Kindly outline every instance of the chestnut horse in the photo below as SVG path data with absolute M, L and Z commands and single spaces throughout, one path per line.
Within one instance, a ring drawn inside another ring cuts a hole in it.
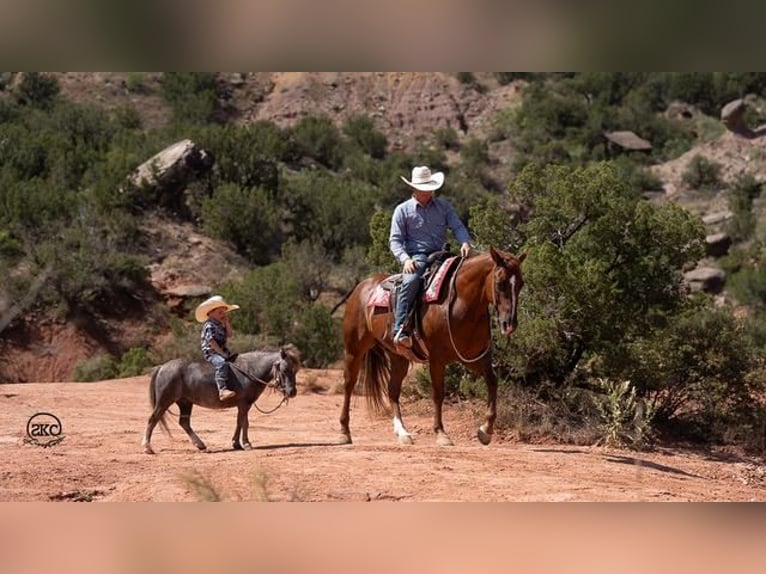
M 399 401 L 402 381 L 406 374 L 411 360 L 428 362 L 432 387 L 434 410 L 433 428 L 438 444 L 447 446 L 452 444 L 442 424 L 445 367 L 450 363 L 460 362 L 474 374 L 485 379 L 488 391 L 486 420 L 477 431 L 478 440 L 485 445 L 490 443 L 496 417 L 497 380 L 492 367 L 490 305 L 495 308 L 502 333 L 508 336 L 516 329 L 518 296 L 523 284 L 521 265 L 527 254 L 517 256 L 490 247 L 489 252 L 459 260 L 446 292 L 435 302 L 420 301 L 414 351 L 394 346 L 391 333 L 392 315 L 391 309 L 376 313 L 369 303 L 370 297 L 386 276 L 379 274 L 363 280 L 353 290 L 346 305 L 343 322 L 344 352 L 344 400 L 340 417 L 342 443 L 352 443 L 349 426 L 351 397 L 359 375 L 362 370 L 368 408 L 377 413 L 385 412 L 383 390 L 385 385 L 393 414 L 393 430 L 401 444 L 412 444 L 412 438 L 403 423 Z

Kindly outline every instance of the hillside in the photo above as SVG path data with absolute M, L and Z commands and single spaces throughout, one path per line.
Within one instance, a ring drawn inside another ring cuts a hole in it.
M 221 107 L 230 122 L 241 126 L 264 120 L 287 127 L 308 116 L 325 115 L 338 125 L 357 115 L 369 116 L 387 137 L 391 150 L 413 150 L 421 140 L 431 141 L 435 130 L 453 129 L 461 141 L 486 138 L 492 131 L 497 113 L 519 104 L 524 82 L 500 85 L 490 73 L 474 73 L 473 82 L 461 82 L 455 73 L 440 72 L 418 73 L 388 72 L 349 73 L 259 72 L 219 74 Z M 239 276 L 248 268 L 246 262 L 228 245 L 205 236 L 191 224 L 155 217 L 145 220 L 143 232 L 152 250 L 149 255 L 151 281 L 166 312 L 146 317 L 137 313 L 103 327 L 110 331 L 110 338 L 125 347 L 147 344 L 147 337 L 159 340 L 167 335 L 170 318 L 189 312 L 184 307 L 184 298 L 206 293 L 213 281 Z M 68 381 L 75 364 L 100 352 L 107 352 L 92 331 L 74 322 L 63 324 L 46 317 L 31 317 L 1 342 L 5 373 L 14 381 Z M 681 178 L 691 159 L 699 154 L 723 165 L 722 180 L 731 181 L 745 169 L 766 180 L 766 138 L 745 138 L 726 131 L 669 162 L 651 169 L 663 182 L 663 190 L 654 197 L 661 201 L 676 201 L 701 217 L 726 209 L 726 195 L 702 196 L 685 188 Z M 100 73 L 68 72 L 56 73 L 64 96 L 72 101 L 113 109 L 130 105 L 140 114 L 144 128 L 162 128 L 171 122 L 172 111 L 161 95 L 160 73 Z M 506 182 L 513 153 L 513 141 L 490 145 L 489 150 L 495 177 Z M 145 322 L 156 322 L 155 328 L 147 332 Z
M 441 128 L 453 128 L 461 136 L 485 137 L 496 111 L 518 104 L 520 86 L 516 84 L 500 85 L 488 74 L 475 74 L 481 86 L 460 83 L 453 73 L 439 72 L 422 73 L 384 72 L 353 73 L 343 72 L 317 73 L 309 72 L 220 73 L 224 106 L 233 122 L 243 125 L 261 120 L 271 121 L 280 126 L 290 126 L 303 117 L 314 115 L 325 115 L 338 123 L 356 115 L 366 115 L 375 119 L 377 127 L 388 136 L 393 148 L 410 147 L 419 137 Z M 147 128 L 165 125 L 171 119 L 171 111 L 160 95 L 159 73 L 144 72 L 131 91 L 131 79 L 137 73 L 99 73 L 65 72 L 53 74 L 59 79 L 63 94 L 74 101 L 101 106 L 110 109 L 131 104 L 137 108 Z

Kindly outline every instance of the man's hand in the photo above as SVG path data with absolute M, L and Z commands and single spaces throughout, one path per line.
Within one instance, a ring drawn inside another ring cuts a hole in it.
M 460 252 L 462 257 L 467 258 L 470 254 L 472 248 L 471 247 L 470 243 L 465 242 L 461 244 Z
M 411 274 L 415 272 L 416 268 L 415 263 L 412 259 L 407 259 L 404 264 L 403 269 L 403 273 L 407 274 Z

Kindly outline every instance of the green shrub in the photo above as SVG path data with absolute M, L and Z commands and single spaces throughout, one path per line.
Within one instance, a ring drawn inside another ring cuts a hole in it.
M 138 110 L 133 105 L 123 105 L 114 109 L 112 113 L 116 125 L 120 128 L 128 130 L 140 130 L 143 126 L 143 120 Z
M 388 143 L 385 134 L 375 129 L 373 121 L 368 116 L 353 116 L 347 120 L 343 129 L 344 133 L 358 148 L 371 157 L 375 159 L 381 159 L 385 156 Z
M 729 209 L 733 215 L 727 226 L 727 230 L 733 242 L 740 242 L 751 238 L 756 228 L 757 219 L 752 209 L 754 200 L 760 196 L 763 186 L 750 174 L 739 176 L 730 188 L 728 195 L 728 201 Z
M 268 191 L 271 197 L 275 199 L 280 184 L 278 162 L 286 160 L 290 153 L 287 139 L 279 128 L 271 122 L 259 121 L 244 127 L 228 125 L 211 125 L 199 129 L 193 136 L 202 148 L 210 152 L 215 159 L 212 181 L 214 188 L 230 182 L 244 188 L 261 187 Z
M 700 155 L 695 155 L 689 162 L 682 175 L 682 180 L 690 189 L 715 191 L 721 184 L 720 175 L 721 165 L 717 162 Z
M 298 121 L 289 132 L 291 139 L 296 146 L 299 155 L 312 159 L 330 169 L 337 170 L 342 164 L 344 152 L 343 147 L 343 141 L 339 130 L 330 119 L 324 116 L 319 117 L 309 116 Z
M 123 353 L 116 366 L 117 376 L 121 378 L 141 375 L 147 373 L 151 366 L 155 364 L 155 360 L 150 351 L 142 347 L 134 347 Z
M 215 73 L 193 72 L 164 72 L 160 81 L 163 98 L 171 104 L 175 121 L 181 123 L 205 123 L 211 121 L 218 108 L 218 99 Z
M 265 335 L 280 345 L 288 342 L 295 322 L 302 311 L 302 300 L 299 285 L 295 277 L 301 270 L 292 269 L 282 261 L 262 267 L 257 267 L 248 272 L 242 281 L 224 284 L 221 288 L 222 295 L 228 300 L 237 301 L 242 310 L 232 314 L 232 324 L 235 332 Z
M 56 78 L 51 76 L 36 72 L 25 72 L 21 81 L 17 87 L 16 97 L 20 104 L 48 110 L 56 103 L 60 90 L 60 86 Z
M 280 252 L 283 234 L 280 224 L 280 213 L 269 192 L 262 188 L 244 188 L 230 182 L 216 189 L 212 196 L 203 200 L 201 212 L 203 228 L 213 237 L 231 242 L 238 252 L 256 264 L 268 264 Z
M 289 337 L 291 342 L 295 344 L 300 350 L 304 365 L 310 368 L 324 368 L 338 360 L 342 356 L 343 342 L 342 344 L 340 322 L 332 317 L 329 309 L 317 302 L 306 306 L 297 318 L 295 326 Z
M 615 447 L 630 447 L 640 449 L 644 446 L 652 429 L 651 425 L 654 414 L 651 407 L 637 397 L 635 386 L 628 381 L 619 382 L 601 378 L 595 381 L 604 394 L 596 398 L 596 405 L 600 418 L 601 440 L 605 445 Z
M 74 367 L 72 375 L 72 380 L 78 382 L 90 382 L 113 379 L 118 377 L 118 369 L 114 357 L 108 355 L 98 355 L 86 360 L 77 363 Z
M 494 76 L 501 85 L 506 85 L 518 79 L 528 80 L 532 80 L 536 77 L 542 77 L 546 75 L 542 73 L 520 72 L 493 72 Z
M 146 83 L 146 78 L 144 72 L 127 72 L 125 80 L 125 88 L 128 92 L 138 94 L 143 94 L 148 92 L 148 87 Z
M 0 72 L 0 91 L 4 91 L 10 84 L 13 78 L 13 72 Z
M 298 242 L 306 241 L 320 243 L 332 262 L 339 262 L 346 249 L 355 245 L 367 245 L 369 241 L 368 221 L 375 208 L 376 190 L 373 186 L 364 184 L 345 176 L 339 177 L 323 170 L 307 170 L 296 175 L 285 178 L 283 190 L 284 198 L 289 214 L 286 223 L 291 226 L 291 235 Z
M 437 145 L 446 150 L 456 150 L 460 149 L 460 143 L 458 134 L 453 128 L 449 127 L 450 128 L 440 128 L 434 131 L 435 140 Z

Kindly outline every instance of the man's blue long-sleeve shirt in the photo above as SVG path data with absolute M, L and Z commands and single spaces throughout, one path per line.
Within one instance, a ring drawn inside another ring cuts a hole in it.
M 450 203 L 442 198 L 435 197 L 425 206 L 420 205 L 413 197 L 403 202 L 396 207 L 392 218 L 389 242 L 391 251 L 398 261 L 402 263 L 407 260 L 409 256 L 418 253 L 430 253 L 442 249 L 447 239 L 447 229 L 451 229 L 459 243 L 471 243 L 470 235 Z

